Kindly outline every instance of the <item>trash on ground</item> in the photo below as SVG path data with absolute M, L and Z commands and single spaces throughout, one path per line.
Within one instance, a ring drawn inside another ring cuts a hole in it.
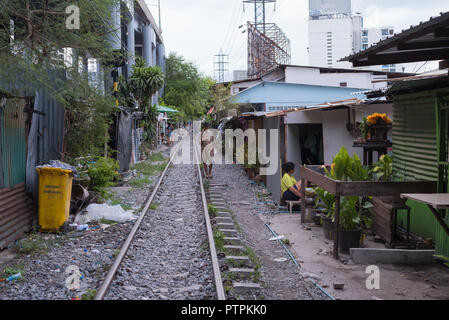
M 288 260 L 285 258 L 275 258 L 277 259 L 273 259 L 273 261 L 278 262 L 284 262 Z
M 304 272 L 305 273 L 301 273 L 301 276 L 305 278 L 310 278 L 318 280 L 320 280 L 320 277 L 317 275 L 312 273 Z
M 344 283 L 334 283 L 333 285 L 334 289 L 339 290 L 343 290 L 344 288 Z
M 77 231 L 85 231 L 89 230 L 89 226 L 86 224 L 82 224 L 84 225 L 78 225 L 77 227 Z
M 85 224 L 91 221 L 97 221 L 103 219 L 109 220 L 117 222 L 126 222 L 131 221 L 137 219 L 137 216 L 130 211 L 126 211 L 119 205 L 115 206 L 111 206 L 106 204 L 90 204 L 86 209 L 86 213 L 77 215 L 75 219 L 75 223 Z
M 12 275 L 6 278 L 6 281 L 10 282 L 18 279 L 22 278 L 22 276 L 20 272 L 19 273 Z
M 62 162 L 58 160 L 51 160 L 49 163 L 44 165 L 38 166 L 35 168 L 57 168 L 65 170 L 71 170 L 75 175 L 77 174 L 77 170 L 75 167 L 68 164 Z
M 275 241 L 280 240 L 285 238 L 285 237 L 284 235 L 280 235 L 280 236 L 273 237 L 268 240 L 273 241 Z

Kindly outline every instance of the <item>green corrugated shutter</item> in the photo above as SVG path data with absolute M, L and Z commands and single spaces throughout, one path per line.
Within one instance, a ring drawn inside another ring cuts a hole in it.
M 449 113 L 449 96 L 445 96 L 440 96 L 437 102 L 437 117 L 436 127 L 438 128 L 439 140 L 439 148 L 440 178 L 441 182 L 439 185 L 439 192 L 449 192 L 449 181 L 448 177 L 449 165 Z M 436 228 L 436 235 L 435 240 L 436 254 L 444 256 L 449 259 L 449 237 L 441 226 L 438 224 Z M 445 223 L 449 225 L 449 209 L 445 218 Z
M 438 167 L 437 163 L 438 159 L 435 122 L 435 92 L 427 93 L 415 94 L 396 96 L 394 102 L 393 149 L 394 163 L 393 167 L 395 179 L 403 181 L 416 180 L 423 180 L 438 181 Z
M 393 114 L 394 120 L 392 136 L 393 150 L 393 171 L 395 179 L 401 181 L 411 181 L 415 180 L 438 181 L 438 170 L 437 159 L 438 161 L 436 130 L 435 126 L 436 116 L 435 110 L 436 92 L 432 91 L 430 92 L 422 92 L 415 94 L 399 95 L 395 96 Z M 419 236 L 435 238 L 436 227 L 437 223 L 430 211 L 425 205 L 408 200 L 407 204 L 412 208 L 411 223 L 411 231 Z M 405 224 L 405 215 L 399 216 L 399 222 L 404 228 Z

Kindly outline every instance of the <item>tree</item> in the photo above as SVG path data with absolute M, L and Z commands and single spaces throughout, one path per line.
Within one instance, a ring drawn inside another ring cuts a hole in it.
M 72 158 L 102 153 L 102 147 L 108 139 L 109 116 L 114 110 L 111 95 L 103 93 L 101 88 L 92 85 L 86 69 L 88 57 L 103 62 L 110 61 L 114 55 L 109 42 L 109 35 L 114 31 L 108 23 L 111 16 L 110 10 L 113 5 L 119 5 L 120 0 L 96 0 L 82 1 L 60 0 L 0 0 L 0 96 L 33 96 L 36 91 L 44 90 L 65 108 L 66 114 L 65 124 L 66 134 L 65 138 L 67 157 Z M 67 21 L 74 12 L 66 9 L 74 4 L 79 10 L 79 29 L 71 29 L 67 27 Z
M 142 58 L 138 58 L 133 68 L 133 72 L 129 79 L 128 84 L 129 88 L 139 105 L 140 110 L 142 110 L 144 114 L 145 140 L 151 143 L 153 142 L 156 135 L 157 115 L 157 110 L 156 106 L 151 106 L 150 103 L 151 98 L 159 89 L 163 87 L 165 80 L 165 76 L 160 67 L 154 66 L 156 67 L 146 66 L 146 61 Z
M 175 106 L 182 114 L 184 119 L 189 120 L 203 116 L 210 107 L 209 102 L 211 92 L 210 89 L 214 82 L 209 78 L 202 76 L 194 65 L 175 53 L 171 53 L 166 61 L 166 85 L 164 97 L 164 101 L 169 105 Z
M 107 36 L 113 31 L 107 23 L 110 19 L 110 9 L 112 5 L 118 4 L 120 0 L 95 0 L 74 2 L 69 0 L 11 0 L 0 2 L 0 60 L 2 64 L 0 71 L 0 77 L 4 83 L 14 83 L 18 81 L 25 83 L 32 89 L 47 89 L 64 104 L 65 99 L 58 94 L 61 90 L 62 84 L 55 86 L 54 74 L 49 74 L 49 70 L 56 70 L 79 69 L 66 63 L 63 57 L 64 50 L 69 48 L 74 49 L 72 56 L 73 60 L 78 63 L 77 57 L 93 57 L 102 61 L 110 60 L 113 55 Z M 66 13 L 66 9 L 75 4 L 79 8 L 80 20 L 79 29 L 68 29 L 66 23 L 71 14 Z M 2 86 L 4 91 L 10 91 L 7 87 Z

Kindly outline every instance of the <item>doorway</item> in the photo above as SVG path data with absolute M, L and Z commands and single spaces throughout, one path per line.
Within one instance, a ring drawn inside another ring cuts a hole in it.
M 323 144 L 323 129 L 322 124 L 298 124 L 299 136 L 299 140 L 301 155 L 301 165 L 324 165 Z

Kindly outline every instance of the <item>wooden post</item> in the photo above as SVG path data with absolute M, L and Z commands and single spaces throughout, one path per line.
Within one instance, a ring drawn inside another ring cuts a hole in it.
M 306 204 L 306 180 L 303 178 L 301 178 L 301 224 L 304 224 L 305 220 Z
M 335 259 L 339 259 L 339 232 L 340 228 L 339 224 L 340 216 L 340 203 L 341 197 L 336 195 L 335 199 L 335 203 L 334 222 L 334 242 L 333 255 Z

